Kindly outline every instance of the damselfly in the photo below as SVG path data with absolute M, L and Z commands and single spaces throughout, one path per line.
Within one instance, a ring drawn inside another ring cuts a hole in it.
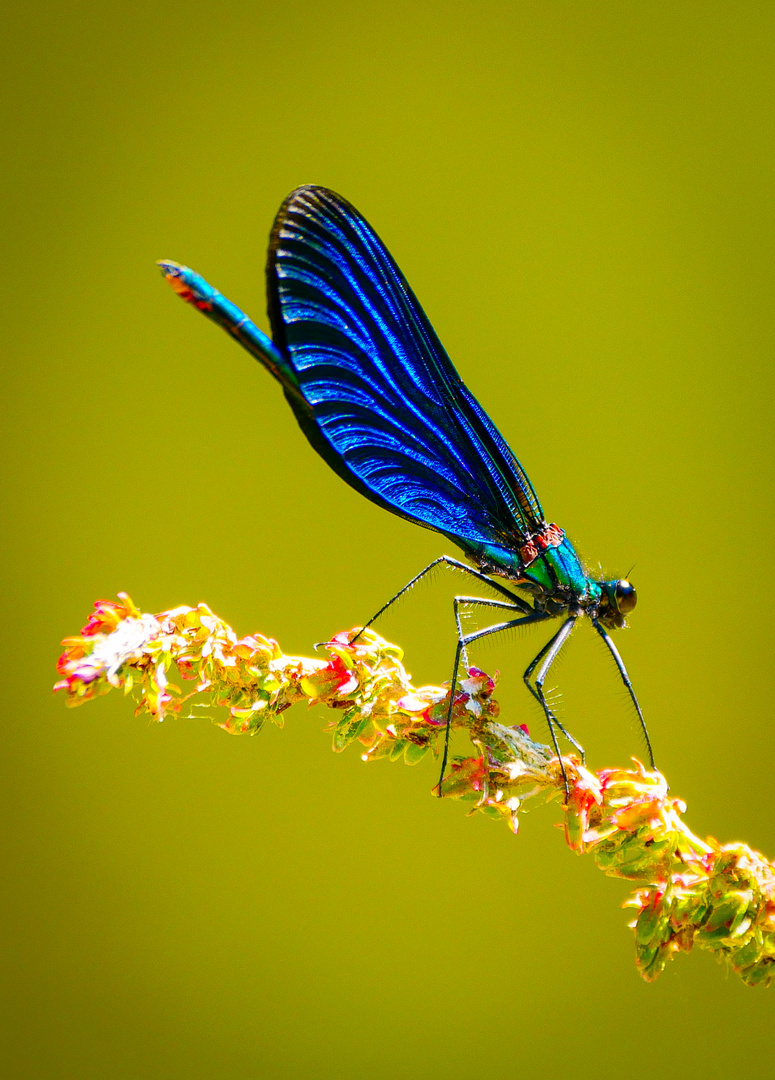
M 627 579 L 597 580 L 589 575 L 562 528 L 547 521 L 535 491 L 517 458 L 460 378 L 396 263 L 364 218 L 345 199 L 322 187 L 304 186 L 291 193 L 279 210 L 270 238 L 267 279 L 271 340 L 240 310 L 191 269 L 166 260 L 159 264 L 176 293 L 225 329 L 272 373 L 282 386 L 285 396 L 310 443 L 344 481 L 385 509 L 446 536 L 463 550 L 468 563 L 443 555 L 422 570 L 372 617 L 367 626 L 438 564 L 454 568 L 489 586 L 500 599 L 458 595 L 453 602 L 457 636 L 442 768 L 443 778 L 449 746 L 449 725 L 459 669 L 468 662 L 466 648 L 479 639 L 516 627 L 560 619 L 562 624 L 529 665 L 523 679 L 542 708 L 559 758 L 557 728 L 584 754 L 549 705 L 543 686 L 550 668 L 580 618 L 588 617 L 612 656 L 640 719 L 652 766 L 653 756 L 643 716 L 625 666 L 608 631 L 621 627 L 636 604 L 636 591 Z M 501 622 L 465 633 L 460 612 L 470 605 L 498 610 Z

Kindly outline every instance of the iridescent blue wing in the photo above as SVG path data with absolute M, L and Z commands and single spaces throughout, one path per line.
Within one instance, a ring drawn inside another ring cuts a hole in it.
M 280 209 L 272 232 L 267 270 L 269 310 L 274 342 L 294 370 L 296 387 L 286 387 L 286 394 L 308 439 L 335 470 L 357 490 L 394 513 L 442 533 L 473 554 L 492 544 L 512 552 L 543 524 L 543 512 L 526 474 L 502 437 L 461 380 L 397 265 L 370 226 L 347 201 L 327 189 L 310 186 L 294 190 Z

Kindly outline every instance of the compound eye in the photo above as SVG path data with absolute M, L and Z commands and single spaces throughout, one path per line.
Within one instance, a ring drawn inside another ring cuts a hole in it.
M 618 611 L 625 616 L 635 608 L 637 601 L 636 589 L 625 579 L 621 579 L 617 581 L 615 588 L 615 600 Z

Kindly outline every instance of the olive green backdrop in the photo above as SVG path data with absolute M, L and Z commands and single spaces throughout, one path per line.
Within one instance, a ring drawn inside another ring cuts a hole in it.
M 356 751 L 333 756 L 320 714 L 299 710 L 255 740 L 230 738 L 203 719 L 150 726 L 117 694 L 70 713 L 50 692 L 60 638 L 82 626 L 93 600 L 126 588 L 146 611 L 205 600 L 243 634 L 258 629 L 297 653 L 364 618 L 449 543 L 386 514 L 346 487 L 308 447 L 273 381 L 226 337 L 174 298 L 153 265 L 162 256 L 193 265 L 264 325 L 263 267 L 267 234 L 282 197 L 300 183 L 328 184 L 358 205 L 394 252 L 462 374 L 525 464 L 551 519 L 564 526 L 592 565 L 632 577 L 641 598 L 630 629 L 618 638 L 648 719 L 660 766 L 687 801 L 692 827 L 775 854 L 773 767 L 773 7 L 767 3 L 402 2 L 40 4 L 4 15 L 3 319 L 6 474 L 3 752 L 5 1075 L 22 1078 L 384 1078 L 557 1075 L 772 1076 L 774 991 L 750 991 L 703 954 L 679 957 L 655 986 L 639 981 L 621 902 L 628 890 L 565 850 L 550 809 L 529 816 L 520 836 L 429 797 L 436 766 L 362 765 Z M 643 747 L 613 667 L 585 627 L 557 670 L 565 717 L 597 766 L 624 762 Z M 449 677 L 453 581 L 440 577 L 383 624 L 420 682 Z M 483 647 L 476 659 L 500 672 L 508 722 L 541 724 L 518 676 L 544 638 L 535 634 Z

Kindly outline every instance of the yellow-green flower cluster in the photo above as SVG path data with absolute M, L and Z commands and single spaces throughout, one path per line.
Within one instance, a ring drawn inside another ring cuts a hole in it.
M 704 842 L 692 834 L 681 819 L 686 807 L 681 800 L 669 797 L 665 777 L 638 764 L 635 770 L 603 770 L 594 776 L 579 768 L 566 813 L 566 831 L 569 845 L 580 852 L 591 852 L 598 866 L 608 875 L 644 883 L 627 904 L 638 911 L 632 926 L 635 932 L 637 964 L 645 979 L 654 980 L 674 953 L 697 946 L 711 950 L 721 959 L 726 959 L 748 985 L 769 984 L 775 976 L 775 868 L 763 856 L 742 844 L 721 845 L 711 838 Z
M 603 872 L 640 885 L 627 905 L 635 908 L 636 961 L 643 978 L 655 980 L 675 953 L 702 946 L 728 962 L 749 986 L 768 985 L 775 976 L 775 867 L 747 845 L 701 841 L 683 824 L 684 803 L 670 796 L 664 776 L 635 762 L 635 768 L 590 772 L 572 755 L 559 760 L 548 747 L 531 741 L 525 727 L 506 727 L 499 723 L 494 680 L 477 668 L 469 668 L 453 689 L 452 726 L 467 731 L 475 756 L 452 760 L 449 774 L 435 793 L 473 803 L 471 811 L 505 819 L 515 833 L 526 800 L 563 798 L 565 837 L 572 850 L 591 854 Z M 275 640 L 258 635 L 240 638 L 203 603 L 151 615 L 141 613 L 125 593 L 117 602 L 100 601 L 79 636 L 65 639 L 55 689 L 66 691 L 68 705 L 77 705 L 115 687 L 135 694 L 138 708 L 158 720 L 180 711 L 191 696 L 205 694 L 210 704 L 229 710 L 220 726 L 232 734 L 256 734 L 268 720 L 282 725 L 284 712 L 295 702 L 323 703 L 336 712 L 329 726 L 337 752 L 359 740 L 364 760 L 387 758 L 415 764 L 430 750 L 437 754 L 449 711 L 449 686 L 414 688 L 402 662 L 403 652 L 370 630 L 342 632 L 326 644 L 327 659 L 285 656 Z M 175 673 L 193 686 L 186 692 L 168 678 Z
M 194 608 L 181 607 L 155 615 L 141 614 L 127 594 L 119 594 L 120 603 L 99 600 L 80 636 L 63 640 L 66 650 L 57 663 L 62 679 L 54 688 L 67 692 L 67 705 L 74 706 L 117 687 L 138 698 L 137 712 L 146 712 L 159 722 L 169 713 L 179 713 L 184 703 L 195 694 L 208 693 L 212 704 L 229 708 L 228 718 L 220 725 L 232 732 L 258 732 L 267 716 L 276 715 L 306 695 L 297 686 L 299 678 L 314 673 L 325 662 L 284 657 L 275 641 L 257 635 L 241 639 L 203 603 Z M 195 684 L 187 693 L 168 679 L 173 664 L 181 679 Z
M 138 712 L 146 712 L 159 722 L 169 713 L 179 713 L 188 699 L 205 693 L 209 705 L 228 708 L 228 715 L 218 724 L 231 734 L 256 734 L 268 719 L 282 725 L 282 713 L 295 702 L 323 703 L 339 714 L 330 724 L 334 749 L 340 751 L 356 739 L 364 746 L 363 759 L 400 758 L 413 765 L 436 746 L 439 733 L 445 729 L 449 691 L 441 687 L 425 687 L 416 691 L 402 663 L 403 653 L 371 630 L 342 632 L 326 644 L 327 660 L 283 655 L 276 641 L 257 634 L 241 638 L 205 605 L 178 608 L 155 615 L 142 614 L 124 592 L 118 602 L 100 601 L 79 636 L 66 638 L 57 669 L 62 677 L 54 689 L 66 691 L 68 705 L 75 706 L 115 687 L 135 694 Z M 460 683 L 453 707 L 453 725 L 465 725 L 470 717 L 487 714 L 497 708 L 489 699 L 495 683 L 472 668 L 468 678 Z M 194 685 L 186 692 L 168 677 L 173 674 Z

